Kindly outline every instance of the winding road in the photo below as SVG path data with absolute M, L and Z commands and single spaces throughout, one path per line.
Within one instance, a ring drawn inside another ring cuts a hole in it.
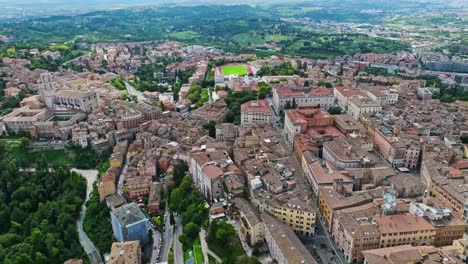
M 85 232 L 83 228 L 83 222 L 85 217 L 86 211 L 86 203 L 88 200 L 90 195 L 93 188 L 93 185 L 97 178 L 98 170 L 85 170 L 71 169 L 81 175 L 87 179 L 87 184 L 86 199 L 81 208 L 79 216 L 77 220 L 77 229 L 80 243 L 88 256 L 89 259 L 92 264 L 104 264 L 104 263 L 98 250 L 89 238 Z

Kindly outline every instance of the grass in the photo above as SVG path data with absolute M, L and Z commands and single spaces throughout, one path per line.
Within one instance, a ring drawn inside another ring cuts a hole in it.
M 234 244 L 231 249 L 231 247 L 227 247 L 226 245 L 214 244 L 213 243 L 209 244 L 209 248 L 225 262 L 225 260 L 229 263 L 235 263 L 236 259 L 241 256 L 245 254 L 245 253 L 242 246 L 238 236 L 236 234 Z
M 225 66 L 222 66 L 222 74 L 225 75 L 232 75 L 230 74 L 239 75 L 248 75 L 247 70 L 245 65 L 229 65 Z
M 203 264 L 203 260 L 204 260 L 199 239 L 196 239 L 193 245 L 193 254 L 195 258 L 195 264 Z
M 72 164 L 72 162 L 68 157 L 68 156 L 65 152 L 65 150 L 40 150 L 42 151 L 33 152 L 29 152 L 29 154 L 28 154 L 33 160 L 37 160 L 41 157 L 43 157 L 47 162 L 57 164 L 61 164 L 68 165 Z
M 201 249 L 200 240 L 198 239 L 196 239 L 193 244 L 192 247 L 184 251 L 184 263 L 188 260 L 192 258 L 194 258 L 195 264 L 203 264 L 204 262 L 203 254 Z M 192 251 L 192 255 L 191 257 L 189 253 L 191 251 Z
M 179 40 L 191 40 L 195 39 L 200 36 L 199 35 L 198 33 L 190 30 L 186 30 L 188 31 L 175 32 L 167 35 L 168 37 L 173 38 Z

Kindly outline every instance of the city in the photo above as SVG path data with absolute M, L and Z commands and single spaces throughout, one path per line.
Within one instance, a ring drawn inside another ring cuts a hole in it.
M 361 9 L 348 21 L 314 20 L 301 14 L 315 8 L 298 6 L 294 11 L 276 6 L 283 13 L 295 14 L 270 20 L 254 19 L 264 27 L 262 32 L 237 32 L 231 44 L 217 45 L 218 40 L 180 22 L 166 28 L 166 38 L 136 38 L 137 33 L 121 38 L 89 41 L 90 35 L 74 37 L 73 41 L 42 43 L 32 35 L 19 37 L 11 28 L 26 26 L 29 17 L 0 31 L 0 262 L 13 264 L 42 263 L 90 264 L 155 263 L 195 264 L 208 263 L 376 263 L 467 263 L 468 251 L 468 73 L 466 9 L 455 4 L 438 13 L 435 6 L 420 8 L 417 18 L 409 16 L 407 6 L 392 12 L 373 8 Z M 440 16 L 453 11 L 454 22 L 438 25 L 434 32 L 451 31 L 451 39 L 411 23 Z M 367 23 L 353 19 L 358 16 L 386 16 L 381 24 Z M 74 15 L 55 18 L 52 14 L 48 21 L 75 19 Z M 230 14 L 245 22 L 242 12 L 230 10 Z

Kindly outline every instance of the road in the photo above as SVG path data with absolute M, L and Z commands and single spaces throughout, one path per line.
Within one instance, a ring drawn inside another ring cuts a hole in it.
M 207 243 L 205 239 L 206 235 L 206 231 L 203 229 L 201 229 L 200 234 L 200 242 L 203 254 L 205 258 L 205 262 L 208 262 L 207 259 L 208 254 L 215 258 L 217 262 L 222 263 L 222 259 L 209 249 Z
M 168 255 L 173 239 L 173 232 L 174 228 L 170 224 L 169 215 L 171 213 L 166 203 L 166 206 L 165 216 L 166 221 L 164 225 L 163 240 L 163 241 L 161 249 L 161 253 L 160 262 L 167 262 Z
M 177 264 L 182 264 L 184 263 L 184 259 L 182 245 L 179 240 L 179 236 L 181 235 L 183 230 L 182 221 L 180 217 L 179 216 L 175 216 L 175 220 L 176 226 L 175 224 L 174 241 L 174 263 Z
M 119 195 L 123 196 L 123 184 L 125 179 L 125 175 L 128 167 L 129 160 L 129 156 L 127 155 L 125 159 L 123 168 L 119 176 L 118 185 L 117 191 Z
M 202 251 L 205 262 L 207 262 L 207 260 L 209 260 L 208 254 L 206 248 L 207 250 L 207 247 L 205 239 L 206 233 L 204 229 L 202 228 L 199 234 Z
M 152 231 L 152 239 L 153 241 L 151 258 L 150 263 L 151 264 L 159 263 L 157 259 L 159 255 L 161 248 L 159 247 L 159 243 L 162 238 L 161 232 L 157 229 L 155 228 L 149 227 Z
M 147 100 L 145 96 L 139 91 L 134 87 L 127 82 L 125 80 L 124 84 L 125 83 L 126 88 L 129 95 L 133 95 L 136 96 L 139 102 L 146 102 Z
M 89 52 L 83 55 L 72 59 L 61 64 L 64 66 L 69 63 L 76 61 L 82 58 L 91 54 L 91 52 Z
M 313 245 L 308 245 L 308 249 L 312 251 L 316 249 L 324 263 L 329 263 L 333 257 L 334 260 L 332 262 L 344 264 L 347 263 L 341 251 L 337 250 L 335 243 L 331 240 L 330 235 L 324 225 L 322 220 L 323 218 L 319 212 L 317 212 L 317 221 L 316 225 L 317 231 L 316 238 Z M 304 181 L 308 187 L 308 190 L 311 195 L 313 202 L 313 204 L 317 204 L 313 196 L 312 190 L 307 179 L 306 179 L 301 166 L 294 153 L 291 148 L 289 148 L 290 154 L 291 159 L 296 168 L 298 173 L 304 178 Z M 285 142 L 287 142 L 285 136 L 284 129 L 281 128 L 277 122 L 273 122 L 273 126 L 275 129 L 281 136 Z M 327 252 L 321 252 L 323 249 L 319 249 L 321 244 L 325 244 L 329 250 L 323 250 Z M 272 120 L 278 120 L 281 118 L 275 114 Z M 335 255 L 330 252 L 333 250 Z M 309 246 L 316 246 L 314 248 Z
M 98 170 L 85 170 L 71 169 L 74 171 L 79 173 L 86 178 L 87 184 L 86 199 L 81 208 L 79 216 L 77 220 L 77 230 L 79 237 L 80 244 L 81 244 L 89 259 L 92 264 L 102 264 L 104 263 L 98 250 L 89 238 L 85 232 L 83 228 L 83 222 L 85 217 L 86 211 L 86 202 L 89 198 L 90 195 L 93 188 L 93 185 L 97 178 Z

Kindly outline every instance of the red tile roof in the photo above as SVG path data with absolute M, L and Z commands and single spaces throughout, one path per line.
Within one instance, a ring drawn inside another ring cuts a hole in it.
M 218 167 L 211 165 L 206 165 L 208 166 L 204 166 L 202 170 L 210 179 L 214 179 L 223 175 L 223 171 Z
M 245 103 L 241 105 L 241 111 L 246 111 L 265 112 L 271 112 L 268 101 L 266 100 L 260 100 L 256 101 L 250 101 Z

